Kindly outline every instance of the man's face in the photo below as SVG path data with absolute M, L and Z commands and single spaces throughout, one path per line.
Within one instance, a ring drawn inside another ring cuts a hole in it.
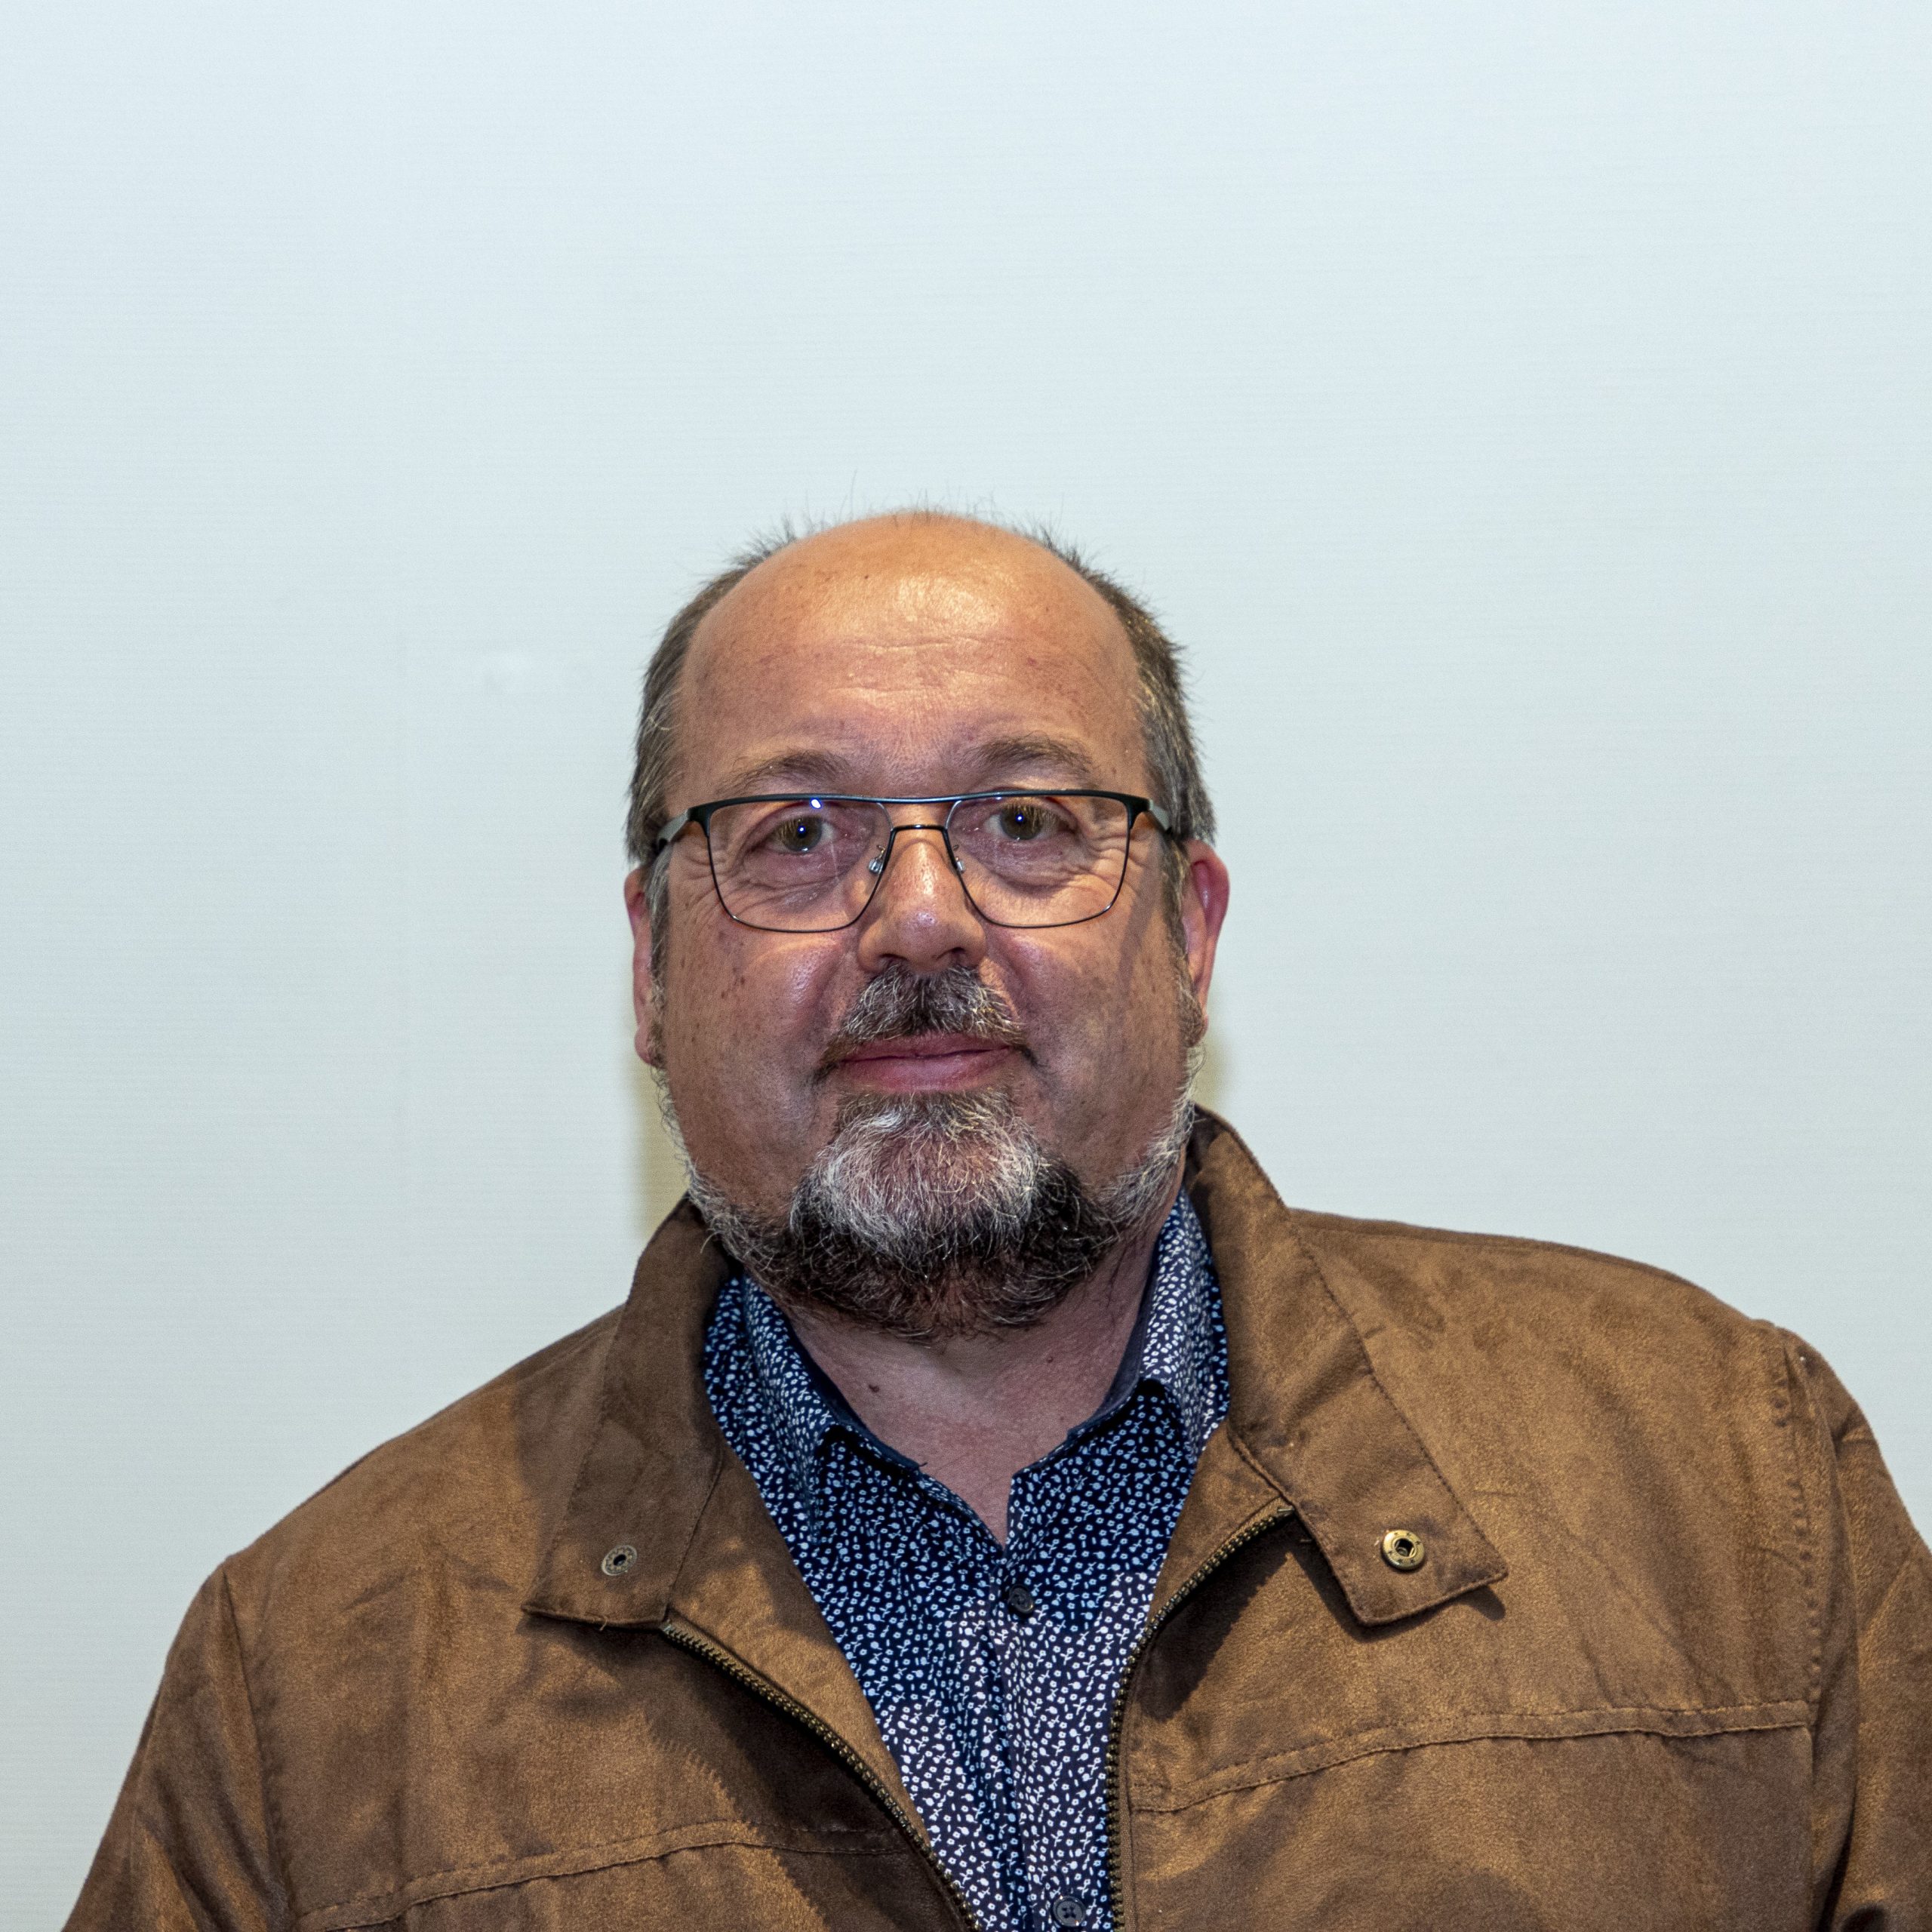
M 753 931 L 730 919 L 712 888 L 703 836 L 688 831 L 669 859 L 668 958 L 654 961 L 638 876 L 631 881 L 640 1054 L 662 1068 L 693 1165 L 734 1204 L 778 1217 L 855 1097 L 1003 1091 L 1042 1145 L 1087 1185 L 1104 1185 L 1136 1161 L 1171 1118 L 1192 1040 L 1182 978 L 1204 1002 L 1226 891 L 1226 872 L 1205 846 L 1192 846 L 1181 909 L 1186 958 L 1180 958 L 1164 901 L 1164 840 L 1145 818 L 1135 828 L 1125 884 L 1111 912 L 1081 925 L 1021 931 L 986 924 L 968 902 L 936 832 L 901 833 L 877 892 L 856 926 L 826 934 Z M 736 795 L 786 792 L 921 796 L 1008 787 L 1150 790 L 1131 649 L 1109 607 L 1077 574 L 1032 543 L 968 523 L 879 520 L 799 542 L 758 568 L 709 614 L 694 642 L 678 693 L 670 810 Z M 869 982 L 894 969 L 921 979 L 963 966 L 1001 999 L 1022 1036 L 1017 1044 L 943 1034 L 881 1042 L 857 1055 L 838 1052 L 838 1031 Z

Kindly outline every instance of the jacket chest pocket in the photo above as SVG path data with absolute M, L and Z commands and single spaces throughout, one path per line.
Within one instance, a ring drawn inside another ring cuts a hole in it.
M 1122 1740 L 1128 1794 L 1122 1850 L 1145 1925 L 1174 1932 L 1200 1924 L 1372 1928 L 1423 1926 L 1764 1927 L 1808 1924 L 1810 1732 L 1805 1703 L 1726 1680 L 1652 1606 L 1571 1599 L 1535 1576 L 1472 1591 L 1403 1622 L 1369 1629 L 1354 1619 L 1318 1549 L 1303 1537 L 1284 1534 L 1241 1554 L 1149 1644 L 1131 1689 Z M 1183 1881 L 1213 1871 L 1251 1909 L 1198 1916 Z

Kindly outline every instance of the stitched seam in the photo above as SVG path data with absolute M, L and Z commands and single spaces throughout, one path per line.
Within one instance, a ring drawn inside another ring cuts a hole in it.
M 1524 1254 L 1567 1255 L 1609 1266 L 1657 1281 L 1690 1288 L 1706 1304 L 1720 1305 L 1709 1290 L 1672 1271 L 1610 1252 L 1543 1238 L 1454 1229 L 1372 1217 L 1360 1218 L 1320 1214 L 1288 1206 L 1238 1128 L 1217 1115 L 1207 1115 L 1218 1135 L 1229 1138 L 1246 1155 L 1271 1195 L 1297 1227 L 1298 1243 L 1312 1257 L 1309 1242 L 1300 1234 L 1301 1226 L 1311 1220 L 1337 1221 L 1353 1230 L 1398 1239 L 1515 1251 Z
M 237 1672 L 243 1690 L 254 1747 L 269 1838 L 266 1850 L 271 1863 L 281 1877 L 285 1902 L 293 1900 L 291 1875 L 277 1847 L 288 1837 L 282 1823 L 276 1791 L 272 1780 L 254 1692 L 249 1678 L 248 1663 L 227 1568 L 224 1564 L 219 1572 L 224 1611 L 235 1647 Z
M 1586 1260 L 1611 1265 L 1654 1281 L 1692 1287 L 1706 1300 L 1715 1300 L 1707 1289 L 1670 1270 L 1605 1251 L 1533 1236 L 1520 1236 L 1451 1229 L 1370 1217 L 1321 1217 L 1346 1220 L 1355 1229 L 1380 1236 L 1432 1244 L 1438 1241 L 1481 1248 L 1497 1248 L 1534 1255 L 1551 1254 L 1571 1256 Z M 1287 1211 L 1300 1220 L 1311 1211 L 1291 1208 Z
M 1910 1574 L 1915 1574 L 1917 1569 L 1915 1553 L 1909 1549 L 1901 1555 L 1887 1581 L 1860 1626 L 1860 1635 L 1874 1628 L 1882 1617 L 1901 1582 Z
M 823 1843 L 850 1828 L 821 1826 L 800 1835 L 796 1843 L 734 1818 L 700 1823 L 645 1838 L 611 1841 L 564 1853 L 445 1868 L 419 1875 L 404 1885 L 306 1909 L 295 1922 L 306 1932 L 353 1932 L 358 1927 L 380 1925 L 404 1910 L 435 1901 L 546 1880 L 582 1876 L 654 1862 L 684 1852 L 731 1847 L 819 1856 L 884 1856 L 899 1848 L 886 1833 L 850 1833 L 855 1842 L 842 1845 Z
M 589 1481 L 591 1467 L 608 1423 L 612 1390 L 611 1355 L 622 1324 L 622 1312 L 606 1341 L 603 1359 L 599 1366 L 599 1385 L 595 1415 L 573 1486 L 537 1568 L 538 1577 L 547 1576 L 552 1570 L 561 1543 L 577 1512 L 577 1505 Z
M 1300 1217 L 1285 1204 L 1264 1174 L 1263 1179 L 1289 1223 L 1296 1244 L 1309 1263 L 1337 1314 L 1353 1337 L 1373 1386 L 1439 1486 L 1453 1512 L 1447 1525 L 1466 1524 L 1476 1538 L 1497 1554 L 1439 1466 L 1428 1446 L 1382 1379 L 1361 1329 L 1334 1288 L 1310 1241 L 1305 1237 Z M 1415 1605 L 1416 1614 L 1461 1592 L 1451 1589 L 1426 1603 Z M 1301 1508 L 1304 1519 L 1315 1523 L 1305 1507 Z M 1324 1511 L 1321 1517 L 1332 1524 Z
M 725 1457 L 734 1454 L 728 1443 L 723 1444 L 722 1452 L 715 1457 L 710 1478 L 697 1510 L 694 1514 L 690 1530 L 666 1588 L 666 1602 L 657 1627 L 670 1615 L 672 1603 L 684 1574 L 685 1568 L 714 1498 L 725 1467 Z
M 1785 1435 L 1788 1464 L 1787 1483 L 1792 1499 L 1793 1535 L 1798 1547 L 1807 1622 L 1806 1698 L 1810 1721 L 1815 1724 L 1822 1703 L 1823 1660 L 1823 1619 L 1817 1588 L 1817 1569 L 1811 1514 L 1804 1482 L 1795 1418 L 1795 1338 L 1767 1324 L 1758 1324 L 1767 1351 L 1776 1350 L 1770 1371 L 1774 1420 Z
M 1383 1380 L 1360 1329 L 1340 1297 L 1336 1294 L 1317 1254 L 1303 1237 L 1297 1217 L 1284 1207 L 1294 1221 L 1297 1241 L 1338 1314 L 1354 1334 L 1372 1383 L 1457 1511 L 1466 1518 L 1467 1512 L 1427 1446 Z
M 1265 1469 L 1247 1444 L 1239 1431 L 1224 1419 L 1220 1428 L 1241 1458 L 1266 1486 L 1298 1513 L 1303 1513 L 1300 1505 L 1292 1498 L 1284 1496 L 1276 1478 Z M 1262 1505 L 1244 1520 L 1243 1527 L 1268 1506 Z
M 307 1500 L 312 1501 L 332 1491 L 368 1463 L 404 1444 L 412 1443 L 437 1427 L 454 1411 L 493 1392 L 508 1391 L 520 1382 L 536 1387 L 571 1361 L 580 1351 L 599 1346 L 595 1331 L 614 1320 L 608 1310 L 576 1331 L 560 1338 L 522 1362 L 513 1364 L 391 1440 L 365 1452 L 331 1478 Z M 546 1358 L 540 1369 L 531 1365 L 539 1358 Z
M 1690 1728 L 1673 1727 L 1673 1734 L 1700 1734 L 1740 1727 L 1700 1721 L 1755 1717 L 1777 1712 L 1780 1727 L 1791 1722 L 1790 1713 L 1802 1712 L 1798 1700 L 1779 1700 L 1770 1703 L 1706 1706 L 1646 1706 L 1560 1707 L 1551 1709 L 1473 1713 L 1433 1727 L 1390 1727 L 1412 1743 L 1426 1742 L 1431 1728 L 1447 1737 L 1512 1735 L 1472 1727 L 1608 1718 L 1672 1718 L 1690 1721 Z M 1346 1746 L 1355 1740 L 1347 1737 L 1316 1742 L 1294 1751 L 1267 1754 L 1249 1761 L 1249 1767 L 1269 1764 L 1321 1751 L 1330 1746 Z M 1372 1738 L 1387 1734 L 1369 1731 L 1356 1736 Z
M 540 1576 L 552 1570 L 556 1554 L 577 1511 L 577 1502 L 589 1481 L 592 1466 L 611 1420 L 614 1380 L 610 1373 L 609 1351 L 615 1347 L 617 1331 L 614 1328 L 607 1347 L 595 1423 L 577 1478 L 538 1570 Z M 666 1604 L 695 1541 L 724 1467 L 724 1454 L 715 1455 L 709 1479 L 666 1589 Z M 601 1631 L 610 1628 L 611 1619 L 599 1619 L 594 1626 Z M 728 1454 L 728 1444 L 720 1447 Z
M 1367 1351 L 1367 1345 L 1355 1321 L 1327 1277 L 1327 1273 L 1302 1225 L 1302 1218 L 1281 1196 L 1281 1191 L 1271 1180 L 1260 1163 L 1254 1159 L 1254 1151 L 1236 1131 L 1223 1121 L 1217 1121 L 1217 1125 L 1248 1158 L 1273 1202 L 1281 1211 L 1294 1236 L 1294 1246 L 1302 1250 L 1302 1256 L 1315 1274 L 1315 1280 L 1321 1283 L 1321 1290 L 1339 1318 L 1348 1325 L 1349 1335 L 1355 1335 L 1355 1346 L 1362 1352 L 1362 1360 L 1367 1364 L 1367 1378 L 1376 1387 L 1376 1392 L 1389 1404 L 1395 1417 L 1422 1456 L 1422 1459 L 1429 1467 L 1429 1472 L 1441 1486 L 1459 1514 L 1481 1537 L 1482 1529 L 1463 1506 L 1463 1501 L 1436 1463 L 1427 1443 L 1417 1434 L 1407 1414 L 1383 1384 L 1380 1373 L 1376 1366 L 1376 1359 Z M 1308 1521 L 1308 1512 L 1297 1500 L 1294 1506 L 1300 1509 L 1304 1521 Z
M 1199 1781 L 1177 1796 L 1171 1787 L 1156 1798 L 1138 1801 L 1134 1809 L 1160 1813 L 1177 1812 L 1223 1796 L 1284 1782 L 1373 1756 L 1483 1742 L 1557 1743 L 1617 1735 L 1651 1735 L 1683 1740 L 1810 1728 L 1803 1703 L 1795 1701 L 1687 1710 L 1641 1706 L 1506 1713 L 1469 1718 L 1432 1735 L 1409 1736 L 1367 1734 L 1260 1759 L 1226 1774 L 1228 1783 Z M 1524 1729 L 1539 1718 L 1555 1724 L 1564 1718 L 1605 1720 L 1567 1728 Z M 1727 1718 L 1738 1720 L 1727 1723 L 1671 1723 L 1668 1720 Z M 1306 1761 L 1287 1764 L 1294 1757 Z

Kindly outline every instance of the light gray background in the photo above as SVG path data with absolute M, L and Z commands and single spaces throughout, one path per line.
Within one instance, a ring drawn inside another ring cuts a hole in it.
M 16 8 L 0 48 L 0 1150 L 5 1296 L 0 1525 L 11 1621 L 0 1665 L 0 1918 L 54 1923 L 79 1882 L 181 1611 L 201 1576 L 363 1450 L 621 1297 L 635 1250 L 674 1185 L 629 1054 L 618 825 L 635 677 L 654 626 L 755 526 L 912 499 L 1051 519 L 1146 592 L 1189 647 L 1236 892 L 1215 999 L 1211 1094 L 1246 1130 L 1290 1198 L 1323 1208 L 1555 1237 L 1650 1258 L 1809 1335 L 1864 1398 L 1921 1520 L 1932 1515 L 1926 1011 L 1932 18 L 1918 5 L 1072 5 L 134 7 Z

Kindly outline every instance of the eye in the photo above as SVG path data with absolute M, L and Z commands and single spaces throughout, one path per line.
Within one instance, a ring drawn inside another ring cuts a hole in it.
M 832 836 L 832 827 L 824 817 L 809 813 L 790 814 L 779 821 L 768 835 L 770 843 L 780 851 L 790 854 L 804 855 L 817 850 Z
M 1004 801 L 990 822 L 990 828 L 997 837 L 1007 842 L 1023 843 L 1035 841 L 1065 829 L 1062 819 L 1043 801 L 1027 799 Z

